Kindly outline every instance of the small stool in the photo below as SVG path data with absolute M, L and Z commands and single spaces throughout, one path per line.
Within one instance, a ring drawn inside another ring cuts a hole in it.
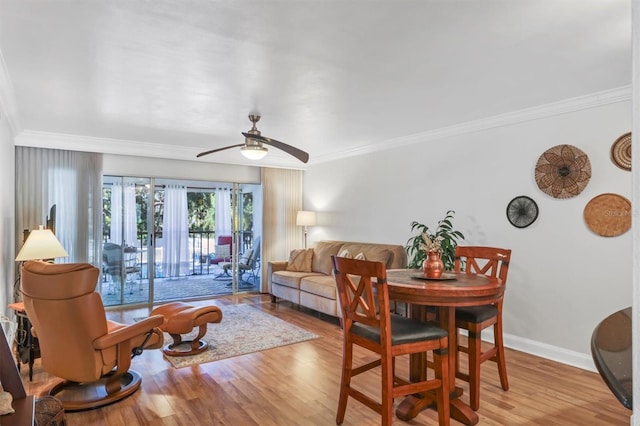
M 163 348 L 163 352 L 167 355 L 172 356 L 183 356 L 199 354 L 207 349 L 208 343 L 201 339 L 206 334 L 207 328 L 207 323 L 219 323 L 222 319 L 222 312 L 217 306 L 207 306 L 199 307 L 180 302 L 172 302 L 153 309 L 149 315 L 161 315 L 165 316 L 164 323 L 158 328 L 170 334 L 173 339 L 173 343 L 167 345 Z M 198 335 L 192 340 L 183 342 L 181 335 L 192 332 L 195 327 L 199 327 Z M 186 350 L 177 350 L 176 347 L 184 343 L 190 343 L 190 349 Z

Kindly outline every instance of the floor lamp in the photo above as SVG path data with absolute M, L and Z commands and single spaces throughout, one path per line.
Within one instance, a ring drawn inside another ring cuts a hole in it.
M 304 247 L 307 248 L 307 230 L 308 226 L 316 226 L 316 212 L 312 211 L 297 211 L 296 226 L 304 226 Z

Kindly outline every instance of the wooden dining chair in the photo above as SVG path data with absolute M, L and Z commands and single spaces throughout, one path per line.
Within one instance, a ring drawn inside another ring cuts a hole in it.
M 503 301 L 503 296 L 495 303 L 486 305 L 456 308 L 456 331 L 459 335 L 460 328 L 468 331 L 468 343 L 466 347 L 460 344 L 458 338 L 458 350 L 456 354 L 456 377 L 469 383 L 470 391 L 470 407 L 476 411 L 479 407 L 480 365 L 488 359 L 497 363 L 500 380 L 503 390 L 507 391 L 509 387 L 507 376 L 503 337 L 502 317 Z M 464 271 L 468 273 L 479 274 L 500 278 L 506 286 L 511 250 L 499 248 L 479 246 L 457 246 L 454 261 L 454 270 L 458 272 Z M 493 325 L 494 340 L 490 349 L 483 351 L 482 346 L 481 331 Z M 460 371 L 460 351 L 468 354 L 468 374 Z
M 425 392 L 436 392 L 439 425 L 449 425 L 450 420 L 449 395 L 449 367 L 447 354 L 448 340 L 447 332 L 433 323 L 425 323 L 390 313 L 386 269 L 383 263 L 332 256 L 333 267 L 342 311 L 343 337 L 344 335 L 342 374 L 336 424 L 343 424 L 348 398 L 350 396 L 382 415 L 382 425 L 391 425 L 393 418 L 393 401 L 396 397 Z M 396 376 L 395 357 L 411 354 L 422 354 L 426 357 L 428 350 L 433 352 L 435 377 L 427 380 L 426 369 L 420 382 L 412 382 Z M 353 377 L 379 366 L 381 367 L 381 402 L 367 395 L 363 391 L 353 387 L 351 381 Z M 380 355 L 375 360 L 359 366 L 353 366 L 354 344 Z

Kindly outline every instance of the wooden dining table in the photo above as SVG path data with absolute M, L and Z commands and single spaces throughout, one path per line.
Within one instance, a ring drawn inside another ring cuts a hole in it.
M 497 302 L 504 294 L 505 286 L 500 279 L 487 276 L 462 272 L 445 272 L 439 280 L 427 279 L 420 270 L 398 269 L 387 271 L 388 292 L 390 300 L 407 303 L 409 314 L 412 318 L 424 320 L 427 306 L 437 306 L 440 325 L 448 331 L 448 350 L 451 417 L 467 425 L 476 425 L 479 419 L 477 413 L 460 399 L 463 393 L 462 388 L 457 386 L 455 372 L 457 345 L 457 334 L 455 324 L 455 307 L 483 305 Z M 397 408 L 396 415 L 399 419 L 407 421 L 418 415 L 424 408 L 435 405 L 434 395 L 412 395 L 405 398 Z M 418 381 L 426 374 L 427 367 L 425 357 L 413 355 L 410 360 L 410 380 Z

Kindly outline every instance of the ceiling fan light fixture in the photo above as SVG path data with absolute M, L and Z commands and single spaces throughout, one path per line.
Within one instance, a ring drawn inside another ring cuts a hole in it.
M 265 157 L 268 151 L 266 147 L 254 145 L 249 145 L 241 147 L 241 152 L 247 159 L 254 160 L 259 160 Z

